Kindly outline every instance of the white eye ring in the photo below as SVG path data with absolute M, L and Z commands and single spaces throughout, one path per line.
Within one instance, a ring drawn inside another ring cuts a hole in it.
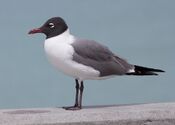
M 50 28 L 54 28 L 54 26 L 55 28 L 54 23 L 49 23 Z

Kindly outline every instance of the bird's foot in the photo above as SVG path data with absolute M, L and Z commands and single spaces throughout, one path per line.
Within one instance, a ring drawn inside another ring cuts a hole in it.
M 68 107 L 63 107 L 63 109 L 68 110 L 73 110 L 71 111 L 79 110 L 82 108 L 79 106 L 70 106 Z

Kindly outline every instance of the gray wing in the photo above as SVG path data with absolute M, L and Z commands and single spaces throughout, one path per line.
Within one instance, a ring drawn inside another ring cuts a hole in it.
M 119 57 L 114 54 L 106 47 L 94 41 L 89 40 L 85 40 L 77 39 L 72 45 L 75 51 L 73 55 L 73 60 L 79 63 L 92 67 L 97 70 L 100 71 L 100 75 L 101 77 L 111 75 L 122 75 L 129 71 L 128 70 L 132 68 L 132 66 L 123 59 Z

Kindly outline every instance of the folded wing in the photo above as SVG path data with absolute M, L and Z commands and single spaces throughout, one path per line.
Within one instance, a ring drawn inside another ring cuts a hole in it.
M 73 55 L 73 60 L 84 65 L 89 66 L 99 71 L 100 71 L 100 75 L 101 77 L 105 76 L 114 75 L 121 75 L 126 74 L 129 70 L 133 68 L 133 66 L 123 59 L 117 56 L 110 51 L 107 47 L 100 44 L 94 41 L 89 40 L 85 40 L 77 39 L 72 45 L 74 48 L 75 52 Z

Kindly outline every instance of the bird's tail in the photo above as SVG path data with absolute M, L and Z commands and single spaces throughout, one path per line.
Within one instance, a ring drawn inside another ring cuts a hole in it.
M 160 69 L 149 68 L 136 65 L 134 65 L 134 72 L 129 72 L 125 74 L 130 75 L 142 75 L 140 76 L 145 75 L 158 75 L 157 72 L 166 72 Z

